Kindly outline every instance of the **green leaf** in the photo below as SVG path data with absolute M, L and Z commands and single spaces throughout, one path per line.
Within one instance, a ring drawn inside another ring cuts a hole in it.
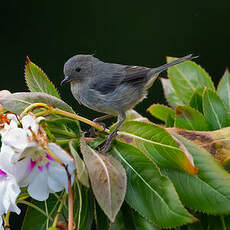
M 24 230 L 31 230 L 31 226 L 33 226 L 33 230 L 46 230 L 48 226 L 51 226 L 53 219 L 54 216 L 57 211 L 58 206 L 60 202 L 54 195 L 50 195 L 48 200 L 44 202 L 33 200 L 31 202 L 32 205 L 27 207 L 26 213 L 23 222 L 21 229 Z M 39 211 L 40 208 L 43 212 L 43 213 Z M 21 201 L 22 204 L 26 201 Z M 37 209 L 33 207 L 38 207 L 38 209 Z
M 137 230 L 136 225 L 135 227 L 132 215 L 132 211 L 130 207 L 128 206 L 126 202 L 124 202 L 120 210 L 117 215 L 115 220 L 113 224 L 112 222 L 109 230 L 126 230 L 128 229 Z
M 78 188 L 74 188 L 74 212 L 75 230 L 91 230 L 92 228 L 93 221 L 94 217 L 94 199 L 93 195 L 92 190 L 78 184 L 75 186 Z
M 208 228 L 203 228 L 203 226 L 201 222 L 202 221 L 202 217 L 206 216 L 206 214 L 195 212 L 195 216 L 198 220 L 199 218 L 199 221 L 195 223 L 191 224 L 181 227 L 181 230 L 204 230 Z M 205 224 L 204 226 L 206 227 Z
M 225 217 L 223 216 L 216 216 L 208 215 L 204 215 L 200 218 L 201 220 L 201 224 L 205 227 L 201 230 L 206 229 L 213 229 L 224 230 L 228 230 L 230 226 L 225 223 Z M 195 227 L 194 230 L 196 230 Z M 192 228 L 191 230 L 193 230 Z
M 186 210 L 181 203 L 174 187 L 170 180 L 166 177 L 160 174 L 160 172 L 153 161 L 151 161 L 147 158 L 136 148 L 130 145 L 118 142 L 116 146 L 113 149 L 113 155 L 117 155 L 122 163 L 126 170 L 127 175 L 128 179 L 127 187 L 126 198 L 127 203 L 142 215 L 148 220 L 153 223 L 160 227 L 169 228 L 193 222 L 196 220 Z
M 49 199 L 47 201 L 43 202 L 33 200 L 30 202 L 22 200 L 18 202 L 28 205 L 31 205 L 27 209 L 26 214 L 23 221 L 22 230 L 46 230 L 48 226 L 51 226 L 53 222 L 53 218 L 57 215 L 58 208 L 60 201 L 63 201 L 64 197 L 60 197 L 60 199 L 54 195 L 50 195 Z M 91 190 L 84 187 L 80 186 L 78 192 L 76 192 L 75 183 L 73 187 L 74 191 L 73 193 L 74 195 L 74 215 L 75 213 L 74 219 L 76 227 L 75 230 L 91 230 L 93 221 L 94 213 L 93 214 L 94 206 L 94 202 L 93 195 Z M 68 215 L 65 205 L 59 216 L 58 222 L 63 221 L 64 224 L 67 221 L 63 217 Z
M 120 210 L 117 215 L 115 220 L 113 224 L 112 222 L 111 225 L 109 229 L 110 230 L 127 230 L 127 228 L 131 229 L 135 229 L 136 230 L 134 225 L 132 221 L 128 215 Z M 127 219 L 129 219 L 129 224 L 127 227 Z M 104 229 L 102 230 L 106 230 L 108 229 Z M 100 230 L 99 228 L 98 230 Z
M 167 131 L 163 128 L 154 124 L 132 121 L 124 124 L 120 129 L 118 133 L 117 139 L 125 143 L 130 144 L 138 148 L 142 152 L 149 158 L 153 160 L 160 168 L 170 168 L 185 171 L 191 174 L 196 174 L 196 170 L 190 161 L 186 156 L 180 149 L 177 144 Z
M 59 98 L 60 98 L 60 96 L 57 90 L 51 81 L 50 81 L 45 73 L 27 57 L 25 68 L 25 79 L 28 87 L 31 92 L 43 92 L 56 97 Z
M 15 93 L 8 95 L 0 97 L 0 103 L 3 107 L 9 111 L 19 114 L 26 108 L 32 104 L 35 103 L 43 103 L 69 112 L 74 113 L 73 109 L 67 104 L 63 101 L 53 96 L 49 95 L 45 93 L 33 92 L 18 92 L 20 93 Z
M 69 146 L 71 154 L 74 158 L 75 165 L 76 169 L 76 176 L 77 178 L 84 186 L 89 187 L 89 183 L 88 172 L 87 170 L 84 162 L 80 157 L 74 146 L 74 141 L 70 141 L 69 144 Z
M 203 228 L 200 217 L 203 215 L 203 216 L 206 214 L 200 213 L 194 213 L 196 214 L 195 217 L 200 221 L 198 221 L 195 223 L 190 224 L 180 227 L 173 229 L 176 230 L 208 230 L 205 228 Z
M 179 135 L 171 129 L 171 133 L 183 144 L 186 149 L 193 157 L 195 166 L 199 168 L 198 175 L 197 177 L 181 172 L 172 170 L 165 170 L 164 172 L 172 181 L 183 203 L 189 208 L 210 214 L 217 215 L 230 214 L 230 174 L 221 167 L 215 160 L 206 150 L 191 142 Z
M 222 100 L 222 101 L 226 107 L 229 112 L 230 110 L 230 74 L 228 69 L 226 69 L 226 70 L 218 85 L 217 89 L 217 93 L 218 95 Z
M 195 109 L 201 113 L 203 113 L 203 109 L 202 96 L 204 89 L 199 89 L 195 91 L 190 99 L 189 104 L 191 107 Z
M 169 78 L 173 87 L 174 88 L 177 95 L 184 104 L 188 104 L 193 94 L 197 89 L 201 89 L 205 87 L 209 88 L 214 89 L 214 85 L 210 77 L 207 72 L 194 62 L 192 61 L 187 61 L 173 66 L 168 69 L 168 72 Z M 167 60 L 168 63 L 172 61 L 178 59 L 176 58 L 168 57 Z
M 128 206 L 125 201 L 124 203 L 116 218 L 114 223 L 112 223 L 109 229 L 110 230 L 125 230 L 129 229 L 136 230 L 159 230 L 161 229 L 157 227 L 152 224 L 142 217 L 139 213 L 135 211 L 129 206 Z M 104 229 L 100 229 L 98 230 L 102 230 Z M 109 228 L 105 229 L 106 230 Z
M 104 213 L 98 205 L 96 203 L 95 213 L 96 229 L 99 230 L 106 230 L 110 229 L 109 226 L 110 226 L 110 222 L 106 215 Z M 117 216 L 118 216 L 117 214 L 116 218 L 117 220 Z
M 47 128 L 52 134 L 55 139 L 55 141 L 61 140 L 65 140 L 69 141 L 69 139 L 75 139 L 80 137 L 80 126 L 78 121 L 73 119 L 65 118 L 55 118 L 53 119 L 45 120 L 44 123 L 45 123 L 44 128 Z M 41 123 L 42 125 L 42 122 Z
M 130 111 L 129 109 L 126 113 L 126 118 L 125 122 L 128 121 L 136 121 L 149 122 L 149 120 L 145 117 L 144 117 L 134 110 L 132 108 Z
M 90 147 L 94 149 L 98 148 L 101 144 L 105 142 L 105 138 L 101 137 L 97 136 L 99 137 L 93 138 L 91 140 L 90 139 L 88 143 Z
M 209 124 L 210 128 L 213 130 L 219 129 L 228 125 L 229 123 L 227 120 L 227 112 L 223 103 L 217 94 L 213 90 L 207 89 L 204 91 L 203 98 L 203 107 L 204 115 L 206 119 Z
M 175 125 L 176 127 L 191 130 L 209 130 L 209 127 L 202 113 L 188 106 L 177 106 L 176 108 Z
M 92 188 L 97 201 L 100 206 L 112 223 L 114 221 L 117 214 L 124 200 L 126 188 L 126 175 L 125 171 L 120 162 L 111 156 L 107 155 L 100 154 L 91 148 L 87 145 L 83 138 L 81 138 L 80 145 L 81 151 L 83 155 L 84 160 L 88 170 L 89 175 Z
M 160 79 L 162 84 L 165 97 L 167 101 L 170 106 L 174 107 L 178 105 L 182 105 L 184 104 L 183 102 L 177 95 L 174 88 L 173 87 L 169 79 L 166 79 L 162 78 Z
M 225 219 L 227 218 L 223 216 L 218 216 L 208 215 L 201 213 L 196 213 L 196 216 L 199 220 L 199 222 L 192 224 L 187 225 L 179 228 L 174 229 L 177 230 L 228 230 L 230 226 L 226 224 Z
M 154 104 L 148 108 L 147 111 L 153 116 L 157 118 L 162 121 L 166 122 L 169 118 L 169 117 L 174 118 L 175 112 L 170 108 L 164 105 L 156 104 Z
M 169 116 L 166 121 L 165 123 L 166 127 L 174 127 L 174 123 L 175 123 L 174 117 Z
M 229 229 L 230 229 L 230 216 L 229 215 L 227 216 L 220 216 L 221 223 L 223 227 L 224 230 Z
M 133 221 L 136 228 L 136 230 L 140 230 L 138 229 L 145 230 L 160 230 L 160 228 L 159 228 L 156 226 L 155 226 L 149 222 L 136 212 L 133 211 Z

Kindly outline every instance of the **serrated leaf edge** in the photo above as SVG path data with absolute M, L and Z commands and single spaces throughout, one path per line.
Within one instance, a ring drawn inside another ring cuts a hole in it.
M 145 219 L 151 223 L 157 226 L 158 227 L 166 229 L 171 229 L 173 227 L 177 227 L 185 225 L 189 223 L 193 223 L 199 220 L 190 213 L 188 211 L 184 206 L 179 197 L 179 194 L 177 198 L 178 200 L 178 201 L 185 210 L 190 216 L 194 218 L 194 221 L 189 222 L 182 225 L 173 225 L 168 227 L 162 226 L 159 225 L 155 223 L 147 217 L 146 217 L 135 208 L 132 205 L 132 204 L 125 199 L 125 200 L 129 205 L 129 206 L 137 212 Z M 165 175 L 164 175 L 161 173 L 159 168 L 153 160 L 148 157 L 143 153 L 139 150 L 146 158 L 147 159 L 155 166 L 161 176 L 167 178 L 171 183 L 174 189 L 176 194 L 178 194 L 173 183 L 170 179 L 170 178 Z M 132 170 L 136 172 L 136 170 L 131 167 L 129 163 L 124 159 L 116 148 L 116 146 L 113 148 L 117 155 L 129 166 Z M 136 174 L 139 175 L 139 174 L 140 173 Z M 155 190 L 154 193 L 156 193 Z M 142 176 L 141 179 L 142 181 Z M 146 184 L 145 181 L 144 183 Z M 168 206 L 167 203 L 166 205 Z
M 27 69 L 30 72 L 33 77 L 33 75 L 31 69 L 29 68 L 29 64 L 35 65 L 33 66 L 40 71 L 41 71 L 41 72 L 46 80 L 49 82 L 56 91 L 59 99 L 61 98 L 60 95 L 60 94 L 56 87 L 55 86 L 50 80 L 45 72 L 37 65 L 31 61 L 30 60 L 28 56 L 27 55 L 25 63 L 24 74 L 27 86 L 29 89 L 30 91 L 30 84 L 26 76 Z M 34 79 L 35 81 L 36 83 L 36 79 Z M 38 84 L 37 84 L 38 86 L 40 85 Z M 56 95 L 51 95 L 54 96 Z M 41 92 L 43 92 L 42 90 Z

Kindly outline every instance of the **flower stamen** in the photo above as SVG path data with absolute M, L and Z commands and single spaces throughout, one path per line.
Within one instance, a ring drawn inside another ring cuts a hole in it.
M 4 128 L 4 125 L 7 124 L 9 125 L 10 123 L 10 119 L 8 119 L 6 115 L 2 113 L 0 113 L 0 128 Z

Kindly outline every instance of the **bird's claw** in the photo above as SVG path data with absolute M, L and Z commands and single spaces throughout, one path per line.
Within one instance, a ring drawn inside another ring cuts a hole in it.
M 99 151 L 99 153 L 104 153 L 102 154 L 106 153 L 111 145 L 113 138 L 115 138 L 117 135 L 117 131 L 113 132 L 108 136 L 108 137 L 105 144 L 104 145 Z
M 90 137 L 97 137 L 98 136 L 96 132 L 94 127 L 92 127 L 89 129 Z M 100 122 L 97 122 L 93 121 L 96 123 L 101 125 L 102 127 L 103 125 L 103 130 L 102 131 L 104 132 L 106 128 L 106 125 L 104 123 Z

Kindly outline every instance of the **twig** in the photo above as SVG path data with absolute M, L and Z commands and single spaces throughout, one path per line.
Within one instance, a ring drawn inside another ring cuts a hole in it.
M 71 182 L 71 176 L 66 165 L 64 165 L 64 167 L 66 171 L 68 179 L 68 230 L 73 230 L 74 225 L 73 216 L 73 196 Z

